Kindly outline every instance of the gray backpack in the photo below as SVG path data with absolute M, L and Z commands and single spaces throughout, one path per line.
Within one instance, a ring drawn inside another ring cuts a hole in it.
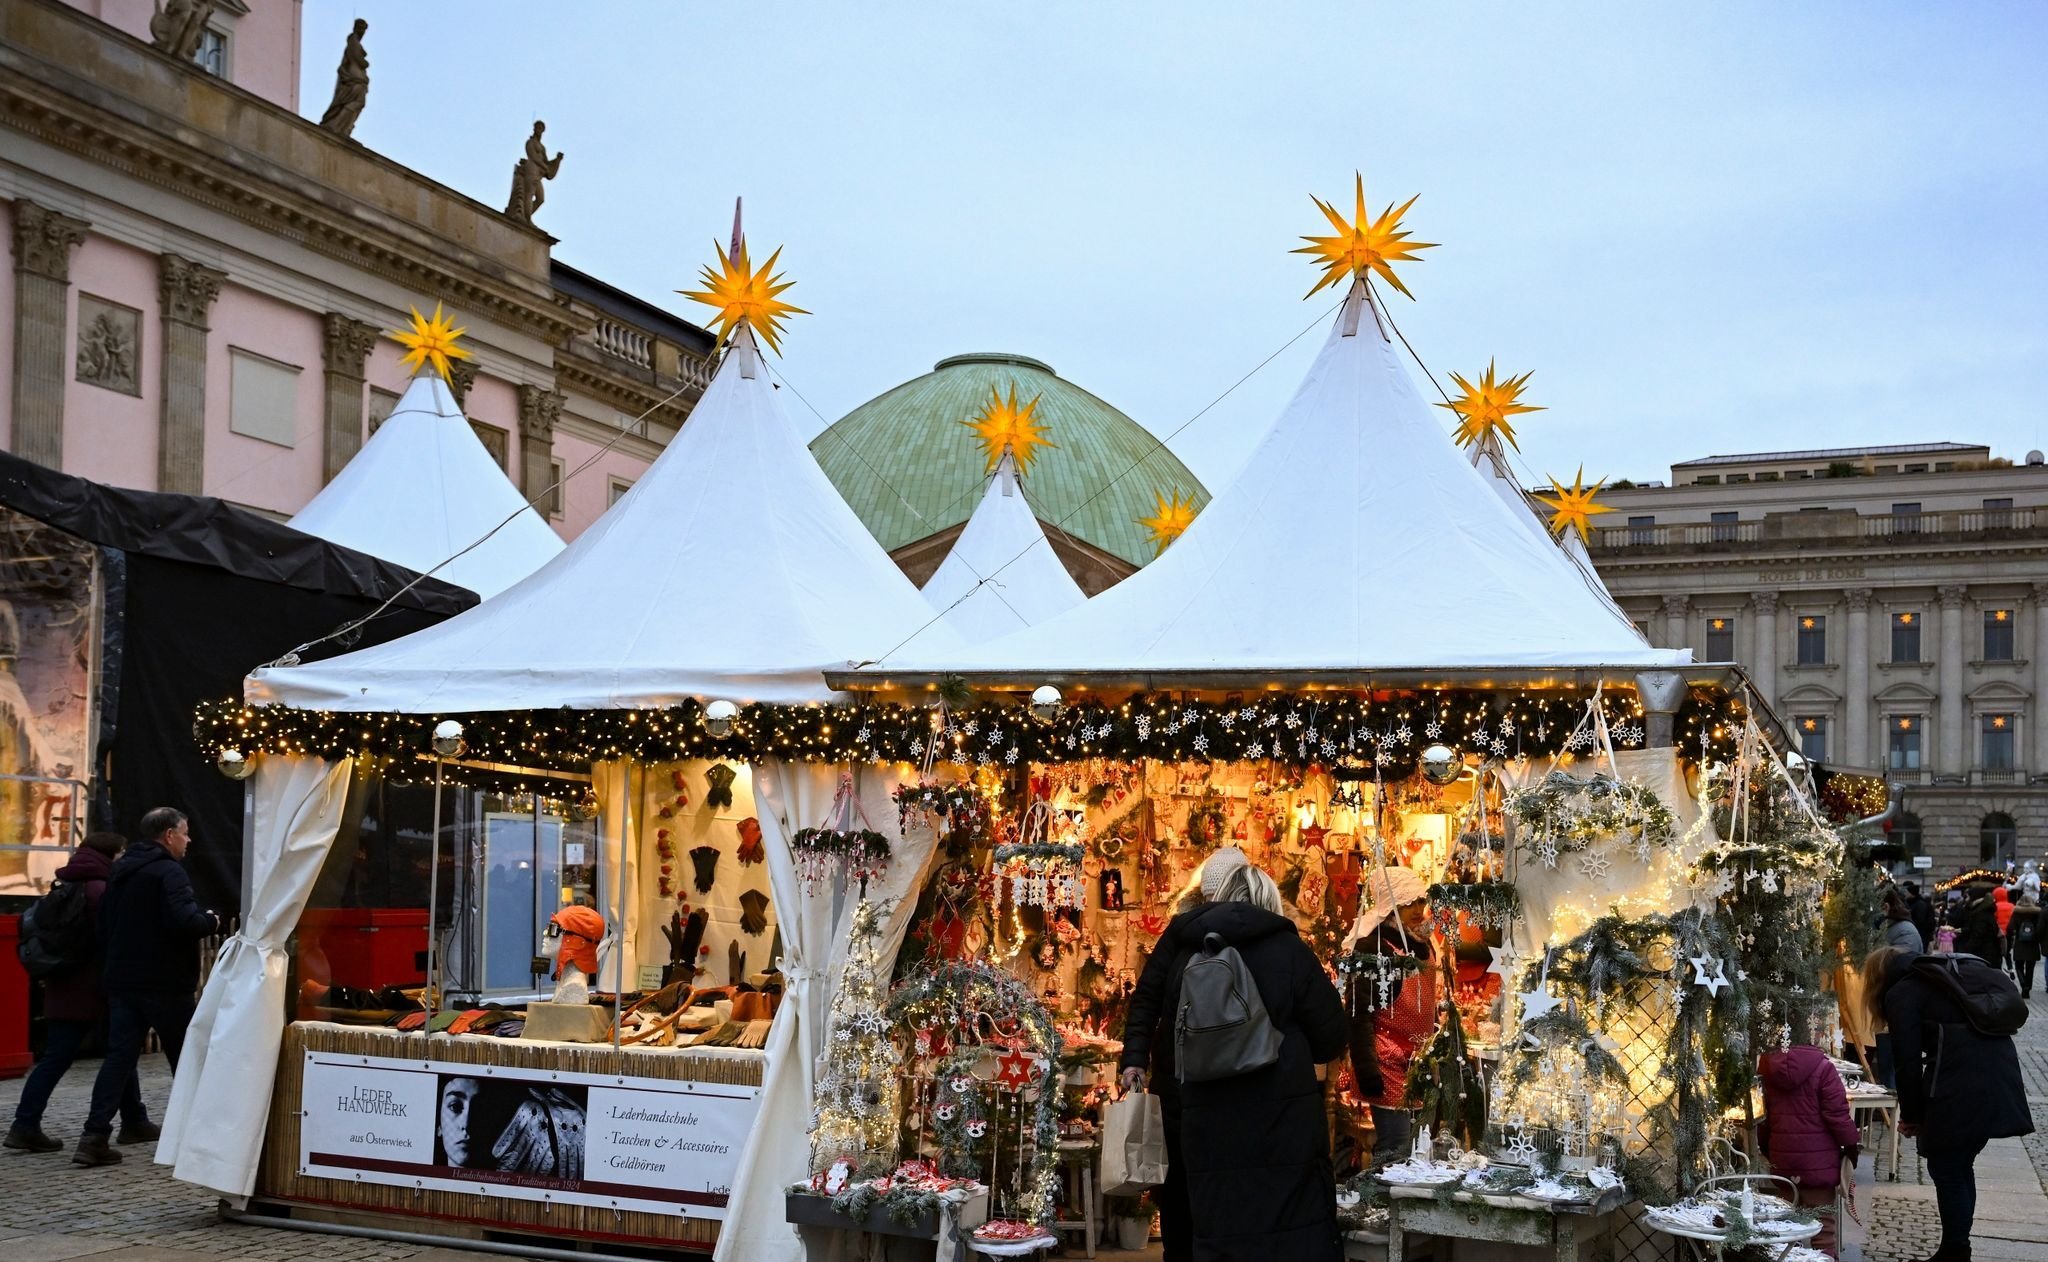
M 1175 1025 L 1176 1074 L 1181 1083 L 1206 1082 L 1242 1075 L 1277 1062 L 1283 1037 L 1270 1020 L 1254 980 L 1238 951 L 1211 932 L 1184 968 Z

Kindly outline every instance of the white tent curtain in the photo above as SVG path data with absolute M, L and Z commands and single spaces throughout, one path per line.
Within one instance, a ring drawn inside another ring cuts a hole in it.
M 781 1199 L 786 1186 L 808 1176 L 808 1138 L 817 1064 L 824 1045 L 826 1019 L 859 891 L 842 888 L 810 892 L 796 873 L 788 839 L 798 830 L 827 822 L 844 768 L 767 760 L 754 766 L 755 790 L 783 948 L 782 963 L 785 993 L 770 1034 L 760 1109 L 736 1176 L 715 1255 L 716 1262 L 795 1262 L 803 1256 L 799 1238 L 785 1221 Z M 854 772 L 859 800 L 872 828 L 892 838 L 893 856 L 886 875 L 869 887 L 868 898 L 896 900 L 884 932 L 885 958 L 891 960 L 907 929 L 916 894 L 936 855 L 935 838 L 928 828 L 913 828 L 909 837 L 897 837 L 896 810 L 889 796 L 896 779 L 859 768 Z
M 599 909 L 607 920 L 608 938 L 601 948 L 597 989 L 617 993 L 632 986 L 633 978 L 620 979 L 623 962 L 633 957 L 632 892 L 638 888 L 637 848 L 629 843 L 635 835 L 632 763 L 622 760 L 595 762 L 592 769 L 592 787 L 599 807 L 600 859 L 598 865 Z
M 258 762 L 252 793 L 249 900 L 242 929 L 222 946 L 189 1028 L 184 1057 L 175 1078 L 155 1161 L 174 1166 L 175 1177 L 242 1199 L 253 1193 L 286 1016 L 287 944 L 341 824 L 353 761 L 265 755 Z

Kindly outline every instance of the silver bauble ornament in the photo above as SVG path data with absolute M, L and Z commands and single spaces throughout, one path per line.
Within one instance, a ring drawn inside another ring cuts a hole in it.
M 254 762 L 237 749 L 223 749 L 217 757 L 216 766 L 220 773 L 231 780 L 240 781 L 247 779 L 255 770 Z
M 1434 784 L 1441 785 L 1449 784 L 1460 776 L 1464 770 L 1462 762 L 1450 748 L 1441 744 L 1432 744 L 1423 750 L 1420 756 L 1420 770 L 1425 779 Z
M 444 720 L 436 725 L 433 730 L 431 742 L 434 752 L 443 757 L 451 758 L 460 756 L 466 749 L 463 726 L 455 720 Z

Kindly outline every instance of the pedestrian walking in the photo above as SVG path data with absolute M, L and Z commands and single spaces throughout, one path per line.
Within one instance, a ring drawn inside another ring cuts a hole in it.
M 1995 902 L 1987 891 L 1978 894 L 1967 902 L 1960 914 L 1954 950 L 1974 955 L 1997 967 L 2000 962 L 2000 931 Z
M 1997 928 L 1998 949 L 1996 957 L 1990 961 L 2004 968 L 2009 962 L 2006 945 L 2010 921 L 2014 908 L 2009 890 L 2002 886 L 1992 889 L 1993 912 Z
M 24 1082 L 10 1129 L 2 1142 L 7 1149 L 36 1153 L 58 1152 L 64 1144 L 44 1133 L 41 1123 L 51 1095 L 105 1015 L 106 1005 L 101 979 L 104 957 L 98 934 L 99 909 L 113 864 L 127 840 L 116 832 L 90 833 L 55 875 L 56 882 L 79 886 L 84 912 L 76 934 L 78 957 L 65 963 L 39 983 L 43 986 L 44 1042 L 42 1052 Z M 119 1102 L 120 1143 L 154 1140 L 158 1132 L 142 1102 L 137 1075 L 131 1074 Z
M 1189 1231 L 1176 1234 L 1162 1211 L 1165 1258 L 1205 1262 L 1242 1262 L 1282 1257 L 1303 1262 L 1337 1262 L 1341 1254 L 1325 1109 L 1316 1067 L 1343 1055 L 1346 1019 L 1335 988 L 1283 909 L 1277 886 L 1233 846 L 1212 855 L 1200 871 L 1201 903 L 1175 917 L 1153 952 L 1132 1001 L 1125 1032 L 1124 1081 L 1129 1088 L 1148 1065 L 1167 1116 L 1169 1186 L 1178 1167 Z M 1183 971 L 1211 934 L 1239 952 L 1281 1041 L 1278 1059 L 1261 1069 L 1207 1081 L 1176 1083 L 1172 1049 Z
M 1989 1033 L 1979 1026 L 1993 1024 L 1974 999 L 1995 1000 L 2013 982 L 1988 964 L 1962 956 L 1913 956 L 1882 946 L 1865 960 L 1865 982 L 1872 1005 L 1890 1024 L 1897 1067 L 1901 1135 L 1915 1138 L 1936 1193 L 1942 1243 L 1929 1262 L 1969 1262 L 1976 1201 L 1974 1162 L 1990 1140 L 2032 1134 L 2033 1126 L 2012 1034 Z M 2017 1005 L 2016 989 L 2004 992 Z
M 1896 890 L 1888 890 L 1884 896 L 1883 907 L 1886 923 L 1884 944 L 1916 955 L 1925 952 L 1925 942 L 1912 921 L 1911 912 L 1903 896 Z
M 1923 944 L 1927 949 L 1934 949 L 1936 925 L 1936 917 L 1933 902 L 1924 895 L 1918 882 L 1909 882 L 1904 886 L 1912 921 L 1920 933 Z
M 1763 1055 L 1759 1068 L 1765 1107 L 1763 1134 L 1765 1153 L 1773 1173 L 1792 1179 L 1798 1188 L 1798 1204 L 1811 1208 L 1832 1206 L 1836 1198 L 1844 1160 L 1855 1165 L 1861 1140 L 1848 1106 L 1844 1083 L 1828 1055 L 1809 1041 Z M 1809 1242 L 1810 1247 L 1836 1257 L 1837 1224 L 1830 1213 L 1821 1216 L 1822 1231 Z
M 195 1007 L 199 965 L 197 940 L 220 930 L 221 917 L 199 907 L 182 862 L 191 843 L 188 818 L 176 808 L 160 807 L 147 812 L 141 820 L 141 838 L 114 861 L 99 908 L 100 935 L 105 947 L 105 981 L 109 1020 L 107 1052 L 94 1083 L 89 1113 L 72 1161 L 89 1167 L 119 1162 L 122 1153 L 110 1145 L 114 1117 L 134 1076 L 145 1036 L 153 1029 L 175 1074 L 185 1033 Z
M 2030 998 L 2034 982 L 2036 967 L 2041 955 L 2042 922 L 2043 916 L 2038 893 L 2023 892 L 2009 922 L 2008 943 L 2010 955 L 2023 998 Z

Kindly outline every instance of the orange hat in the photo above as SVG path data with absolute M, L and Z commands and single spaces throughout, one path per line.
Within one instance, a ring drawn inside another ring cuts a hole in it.
M 597 946 L 605 934 L 605 920 L 595 909 L 578 905 L 564 908 L 553 916 L 551 922 L 562 929 L 562 941 L 555 976 L 559 977 L 562 964 L 572 964 L 593 977 L 598 971 Z

